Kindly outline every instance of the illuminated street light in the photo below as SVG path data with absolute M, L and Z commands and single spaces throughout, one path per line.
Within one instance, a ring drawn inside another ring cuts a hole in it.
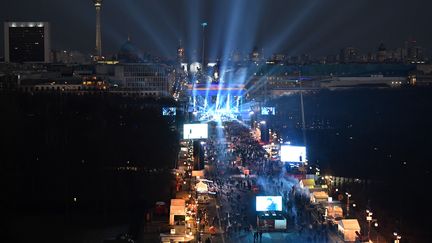
M 378 242 L 378 229 L 376 229 L 376 237 L 376 242 Z M 378 226 L 378 222 L 375 222 L 374 224 L 375 228 L 379 227 Z
M 376 220 L 373 220 L 372 216 L 373 214 L 370 210 L 366 210 L 367 216 L 366 214 L 366 219 L 368 223 L 368 240 L 370 240 L 370 230 L 372 221 L 375 221 L 376 223 Z
M 349 214 L 349 200 L 352 195 L 347 192 L 345 193 L 347 196 L 347 205 L 346 203 L 347 217 Z
M 395 240 L 394 243 L 399 243 L 401 238 L 401 236 L 396 232 L 394 232 L 393 235 L 395 236 Z

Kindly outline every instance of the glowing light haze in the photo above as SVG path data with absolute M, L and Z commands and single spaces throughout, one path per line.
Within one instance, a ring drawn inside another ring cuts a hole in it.
M 401 46 L 406 39 L 414 38 L 428 49 L 432 47 L 432 32 L 427 31 L 432 5 L 431 0 L 365 0 L 357 1 L 335 0 L 310 0 L 306 1 L 268 0 L 150 0 L 141 1 L 135 0 L 105 0 L 101 11 L 103 50 L 107 55 L 116 53 L 129 34 L 135 43 L 139 43 L 138 48 L 159 55 L 174 56 L 180 38 L 183 42 L 188 56 L 200 60 L 201 42 L 201 32 L 200 23 L 207 22 L 206 41 L 207 39 L 206 57 L 212 59 L 229 55 L 234 51 L 249 53 L 255 45 L 264 51 L 267 56 L 274 52 L 285 51 L 288 55 L 301 53 L 326 54 L 338 52 L 341 47 L 352 46 L 367 50 L 375 50 L 381 41 L 390 47 Z M 57 49 L 69 49 L 82 51 L 88 53 L 94 50 L 94 30 L 95 16 L 93 2 L 89 0 L 69 1 L 47 0 L 43 1 L 16 0 L 9 1 L 0 8 L 1 21 L 47 21 L 51 23 L 52 31 L 53 47 Z

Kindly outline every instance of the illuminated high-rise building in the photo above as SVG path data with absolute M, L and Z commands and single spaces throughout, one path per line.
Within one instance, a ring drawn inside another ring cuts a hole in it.
M 414 62 L 423 61 L 424 58 L 423 53 L 423 48 L 418 45 L 416 41 L 417 40 L 410 40 L 406 41 L 405 45 L 406 55 L 406 61 L 410 62 Z
M 45 22 L 4 22 L 4 36 L 5 58 L 5 62 L 22 63 L 26 62 L 45 63 L 50 62 L 50 32 L 49 23 Z
M 95 7 L 96 11 L 96 45 L 95 50 L 97 58 L 103 57 L 102 56 L 102 52 L 101 33 L 101 26 L 100 13 L 102 4 L 102 0 L 93 0 L 94 2 Z

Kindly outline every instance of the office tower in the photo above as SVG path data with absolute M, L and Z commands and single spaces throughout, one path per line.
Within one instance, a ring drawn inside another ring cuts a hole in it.
M 4 22 L 4 36 L 5 58 L 5 62 L 20 63 L 30 62 L 41 63 L 46 63 L 50 62 L 50 28 L 49 23 L 45 22 Z

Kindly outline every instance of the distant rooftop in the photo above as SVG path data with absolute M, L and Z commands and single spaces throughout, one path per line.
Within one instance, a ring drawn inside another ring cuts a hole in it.
M 46 22 L 5 22 L 5 25 L 11 27 L 43 27 L 48 25 L 50 23 Z

